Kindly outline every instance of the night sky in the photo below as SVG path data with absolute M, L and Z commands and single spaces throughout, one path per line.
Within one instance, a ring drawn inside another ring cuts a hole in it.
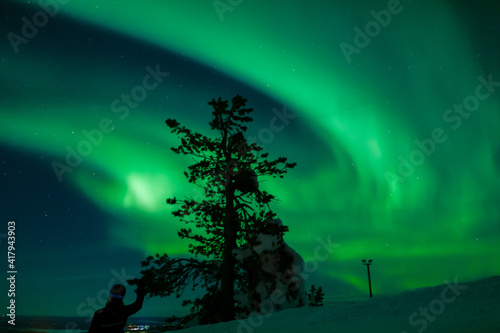
M 16 221 L 17 314 L 87 316 L 103 305 L 109 283 L 139 275 L 141 260 L 151 254 L 187 255 L 187 244 L 179 240 L 176 233 L 183 225 L 173 217 L 165 198 L 197 195 L 182 174 L 192 161 L 169 150 L 179 143 L 164 122 L 169 117 L 208 135 L 211 109 L 207 102 L 214 98 L 232 99 L 237 93 L 247 98 L 255 120 L 247 132 L 274 157 L 285 156 L 299 165 L 282 179 L 260 179 L 260 186 L 281 199 L 272 206 L 289 230 L 284 239 L 308 262 L 306 284 L 322 285 L 328 297 L 367 294 L 367 276 L 360 259 L 373 259 L 372 280 L 374 294 L 399 292 L 407 289 L 441 284 L 446 279 L 464 281 L 500 274 L 500 82 L 500 1 L 400 1 L 251 1 L 125 1 L 75 1 L 47 7 L 48 15 L 36 1 L 1 1 L 0 89 L 0 245 L 6 257 L 7 221 Z M 177 299 L 147 299 L 141 314 L 164 316 L 182 313 Z M 39 26 L 35 33 L 24 25 L 35 20 Z M 124 302 L 133 302 L 133 287 Z M 334 252 L 328 253 L 320 246 L 327 243 Z M 2 278 L 1 295 L 9 289 Z M 6 259 L 0 268 L 6 276 Z

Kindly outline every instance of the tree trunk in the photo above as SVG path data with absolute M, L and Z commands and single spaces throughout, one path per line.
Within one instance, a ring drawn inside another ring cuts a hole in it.
M 234 320 L 235 316 L 234 297 L 234 273 L 235 265 L 233 251 L 236 247 L 236 229 L 234 223 L 234 189 L 230 182 L 226 189 L 226 205 L 223 225 L 224 227 L 224 243 L 223 258 L 221 278 L 221 304 L 221 317 L 222 321 L 229 321 Z

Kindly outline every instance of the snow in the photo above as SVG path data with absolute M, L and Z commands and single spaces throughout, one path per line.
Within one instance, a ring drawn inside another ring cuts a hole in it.
M 456 277 L 445 280 L 442 285 L 413 290 L 394 295 L 375 296 L 371 299 L 329 301 L 323 307 L 304 307 L 274 312 L 271 307 L 264 309 L 263 314 L 255 314 L 246 319 L 224 323 L 195 327 L 182 331 L 192 333 L 212 333 L 234 332 L 241 333 L 264 332 L 368 332 L 372 333 L 383 332 L 406 333 L 419 332 L 460 333 L 500 332 L 500 276 L 495 276 L 464 284 Z

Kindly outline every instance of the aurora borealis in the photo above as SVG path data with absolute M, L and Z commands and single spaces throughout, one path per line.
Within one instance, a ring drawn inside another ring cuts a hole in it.
M 443 279 L 465 281 L 499 274 L 500 205 L 500 87 L 499 2 L 355 1 L 201 1 L 195 5 L 187 1 L 91 1 L 75 0 L 56 2 L 34 35 L 13 47 L 10 32 L 23 37 L 23 26 L 44 9 L 36 2 L 6 1 L 2 9 L 0 140 L 2 190 L 1 233 L 5 233 L 9 219 L 18 224 L 19 314 L 78 315 L 78 306 L 107 286 L 115 270 L 137 275 L 141 260 L 150 254 L 184 255 L 188 248 L 175 234 L 181 227 L 164 201 L 168 196 L 197 195 L 181 173 L 190 162 L 168 150 L 178 142 L 165 125 L 165 119 L 172 118 L 207 135 L 210 110 L 207 102 L 214 98 L 230 99 L 240 93 L 256 111 L 249 134 L 273 156 L 285 156 L 299 165 L 282 180 L 261 179 L 261 185 L 280 199 L 273 207 L 290 231 L 284 238 L 309 263 L 308 284 L 322 284 L 327 296 L 367 294 L 366 270 L 360 259 L 373 259 L 372 278 L 374 294 L 401 292 L 405 289 L 442 284 Z M 168 315 L 177 310 L 169 299 L 152 299 L 145 302 L 144 315 Z M 318 246 L 329 238 L 334 252 L 318 257 Z M 70 167 L 58 177 L 54 162 Z M 346 57 L 341 44 L 357 49 Z M 47 300 L 47 304 L 33 303 L 32 298 Z

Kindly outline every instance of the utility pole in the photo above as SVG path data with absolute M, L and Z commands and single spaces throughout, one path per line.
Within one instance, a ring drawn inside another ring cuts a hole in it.
M 369 260 L 362 260 L 363 265 L 366 265 L 368 274 L 368 278 L 369 288 L 370 298 L 372 298 L 371 280 L 370 275 L 370 271 L 369 267 L 372 263 L 373 260 L 371 259 Z

